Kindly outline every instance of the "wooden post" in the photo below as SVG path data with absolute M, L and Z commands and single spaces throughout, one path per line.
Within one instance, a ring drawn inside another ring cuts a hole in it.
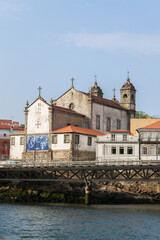
M 86 186 L 85 189 L 85 203 L 86 205 L 90 205 L 91 203 L 91 190 L 90 186 Z

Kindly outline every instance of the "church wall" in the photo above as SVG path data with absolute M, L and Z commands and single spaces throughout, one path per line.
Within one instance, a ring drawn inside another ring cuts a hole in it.
M 13 160 L 22 160 L 22 154 L 24 150 L 24 145 L 20 145 L 20 137 L 24 137 L 21 135 L 19 136 L 13 136 L 15 139 L 15 145 L 11 145 L 10 143 L 10 159 Z
M 96 115 L 100 115 L 100 127 L 99 131 L 100 131 L 104 133 L 108 132 L 106 130 L 107 122 L 107 118 L 111 118 L 111 130 L 116 130 L 117 128 L 117 120 L 121 120 L 121 129 L 128 130 L 128 126 L 129 118 L 127 112 L 119 109 L 108 107 L 110 106 L 104 106 L 100 104 L 94 103 L 93 102 L 92 121 L 92 129 L 95 129 L 96 131 Z
M 58 99 L 56 101 L 56 105 L 59 106 L 66 108 L 69 108 L 69 106 L 72 102 L 74 105 L 74 106 L 73 110 L 81 114 L 85 114 L 86 117 L 91 118 L 91 110 L 90 105 L 88 101 L 88 96 L 80 92 L 75 90 L 76 89 L 71 89 L 63 95 Z M 89 127 L 87 124 L 83 127 Z
M 49 113 L 48 104 L 45 103 L 39 99 L 35 102 L 35 103 L 28 108 L 28 112 L 27 127 L 27 134 L 47 133 L 49 132 Z
M 69 124 L 75 126 L 75 125 L 79 127 L 83 127 L 83 117 L 77 115 L 77 116 L 73 114 L 65 113 L 67 112 L 57 111 L 58 110 L 54 111 L 53 116 L 53 130 L 56 130 L 64 127 L 68 125 Z

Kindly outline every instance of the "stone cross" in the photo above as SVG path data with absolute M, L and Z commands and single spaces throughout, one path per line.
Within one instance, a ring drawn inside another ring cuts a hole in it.
M 73 83 L 75 79 L 72 77 L 71 82 L 72 80 L 72 88 L 74 88 L 74 84 Z
M 95 75 L 95 85 L 97 85 L 97 75 Z
M 112 90 L 114 94 L 113 97 L 114 98 L 115 98 L 115 94 L 116 90 L 115 88 Z
M 42 89 L 39 85 L 38 91 L 39 89 L 39 98 L 41 95 L 41 91 Z

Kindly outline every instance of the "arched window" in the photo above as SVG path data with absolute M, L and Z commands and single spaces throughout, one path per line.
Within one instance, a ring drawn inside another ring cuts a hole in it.
M 134 95 L 132 93 L 131 98 L 131 100 L 134 101 Z
M 125 94 L 124 93 L 123 98 L 127 98 L 127 94 Z
M 74 104 L 72 103 L 69 104 L 69 109 L 74 109 Z

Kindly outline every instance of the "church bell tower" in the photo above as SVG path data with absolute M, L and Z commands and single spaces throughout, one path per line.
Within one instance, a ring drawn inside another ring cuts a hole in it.
M 131 117 L 135 117 L 136 105 L 136 90 L 132 83 L 131 84 L 130 79 L 128 75 L 126 83 L 124 83 L 120 91 L 121 98 L 120 105 L 125 108 L 129 110 L 130 110 L 131 114 Z
M 90 94 L 95 96 L 103 98 L 103 92 L 101 88 L 99 87 L 97 83 L 96 76 L 95 77 L 95 81 L 94 86 L 92 86 L 89 92 Z

